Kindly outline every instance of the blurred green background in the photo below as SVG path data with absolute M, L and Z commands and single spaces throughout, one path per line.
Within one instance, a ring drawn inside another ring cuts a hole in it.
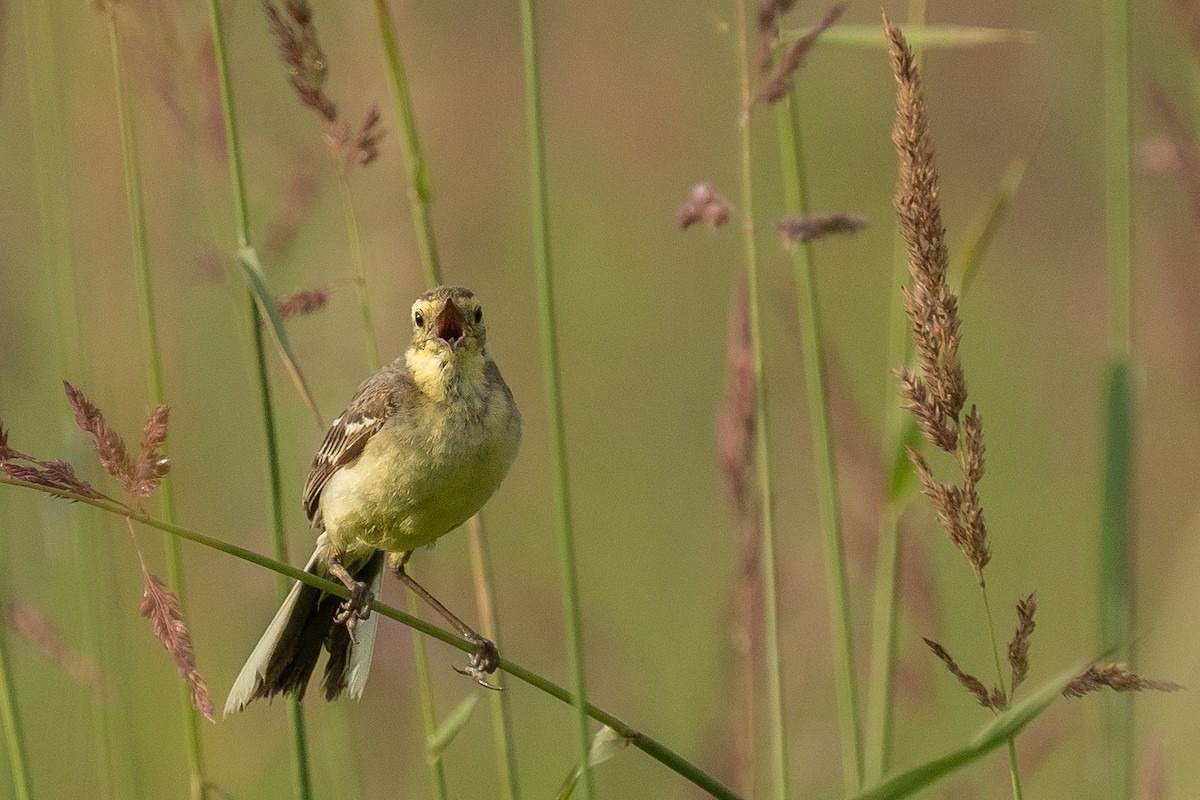
M 732 613 L 739 553 L 714 454 L 713 415 L 722 403 L 729 294 L 743 265 L 737 229 L 677 231 L 673 212 L 701 179 L 737 197 L 734 3 L 544 3 L 540 18 L 552 244 L 588 675 L 592 700 L 732 783 L 735 691 Z M 951 248 L 985 203 L 1011 160 L 1035 150 L 1023 185 L 963 308 L 966 378 L 987 426 L 988 476 L 980 488 L 994 548 L 988 586 L 1006 639 L 1018 596 L 1039 592 L 1031 682 L 1096 653 L 1096 548 L 1100 390 L 1105 347 L 1099 18 L 1093 3 L 930 3 L 929 21 L 1036 31 L 1037 42 L 928 52 L 925 74 Z M 0 17 L 0 416 L 18 450 L 68 460 L 113 492 L 72 421 L 59 381 L 77 384 L 132 441 L 148 410 L 105 18 L 87 5 L 17 0 Z M 567 678 L 531 256 L 517 3 L 393 2 L 435 197 L 433 215 L 447 280 L 473 288 L 487 309 L 491 347 L 526 416 L 526 438 L 512 473 L 485 510 L 504 654 L 565 684 Z M 266 469 L 244 285 L 239 273 L 204 5 L 130 0 L 117 8 L 143 162 L 151 254 L 171 416 L 170 450 L 181 525 L 269 553 Z M 104 620 L 104 667 L 119 735 L 104 758 L 97 753 L 91 694 L 11 633 L 9 653 L 37 796 L 186 796 L 186 774 L 174 666 L 137 613 L 142 579 L 122 522 L 7 486 L 0 489 L 0 599 L 37 606 L 71 646 L 86 650 L 88 608 Z M 879 474 L 876 452 L 885 403 L 896 402 L 885 349 L 892 292 L 893 82 L 882 46 L 870 50 L 818 45 L 796 83 L 815 210 L 865 213 L 869 229 L 815 246 L 835 400 L 860 682 L 865 688 Z M 1137 551 L 1141 672 L 1199 686 L 1197 452 L 1200 447 L 1200 332 L 1197 222 L 1178 175 L 1139 171 L 1136 179 Z M 274 291 L 334 286 L 329 307 L 287 325 L 324 417 L 333 418 L 368 371 L 336 181 L 317 118 L 292 95 L 257 2 L 226 3 L 231 66 L 256 240 Z M 764 322 L 776 487 L 788 726 L 795 796 L 838 796 L 840 783 L 833 677 L 791 266 L 772 228 L 783 206 L 771 113 L 754 116 L 756 212 L 765 282 Z M 990 675 L 986 632 L 972 575 L 921 502 L 909 516 L 895 763 L 911 765 L 964 741 L 988 718 L 920 645 L 919 635 L 939 638 L 969 671 Z M 423 288 L 408 211 L 399 130 L 369 4 L 316 2 L 316 23 L 330 66 L 328 92 L 353 122 L 378 101 L 387 131 L 377 163 L 351 174 L 381 351 L 390 359 L 407 345 L 409 303 Z M 384 620 L 363 702 L 306 701 L 318 795 L 430 797 L 409 631 Z M 185 543 L 187 614 L 201 670 L 219 704 L 278 603 L 274 574 Z M 290 796 L 286 709 L 262 703 L 202 731 L 210 781 L 237 798 Z M 1096 701 L 1059 702 L 1020 739 L 1028 797 L 1093 797 L 1104 752 Z M 1141 140 L 1164 127 L 1144 88 L 1157 81 L 1198 120 L 1196 63 L 1165 2 L 1138 4 L 1134 34 L 1135 136 Z M 510 689 L 524 797 L 551 797 L 575 760 L 572 710 L 519 683 Z M 1170 797 L 1191 797 L 1200 782 L 1195 692 L 1139 699 L 1139 738 L 1164 761 Z M 274 361 L 292 562 L 301 565 L 312 543 L 298 495 L 320 433 Z M 445 754 L 451 797 L 492 797 L 498 791 L 486 703 Z M 413 572 L 451 608 L 475 621 L 465 534 L 454 533 L 414 557 Z M 698 790 L 633 749 L 597 770 L 603 798 L 698 797 Z M 922 795 L 961 798 L 999 796 L 1008 783 L 999 753 Z M 430 661 L 441 713 L 478 688 L 449 669 L 463 654 L 431 642 Z M 152 571 L 163 572 L 159 532 L 136 534 Z M 65 307 L 54 264 L 69 263 L 76 298 Z M 853 4 L 844 20 L 875 24 L 877 6 Z M 799 25 L 825 8 L 804 2 L 790 17 Z M 39 212 L 38 168 L 52 188 Z M 399 587 L 389 577 L 384 599 L 399 604 Z M 0 772 L 0 798 L 11 796 L 11 778 Z

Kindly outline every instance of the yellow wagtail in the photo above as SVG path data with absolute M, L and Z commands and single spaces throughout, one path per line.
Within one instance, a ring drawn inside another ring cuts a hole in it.
M 346 410 L 333 421 L 315 457 L 303 493 L 304 508 L 314 527 L 321 531 L 305 571 L 339 581 L 352 592 L 347 601 L 297 581 L 238 676 L 225 706 L 225 714 L 243 709 L 253 699 L 291 692 L 302 698 L 323 646 L 329 653 L 322 683 L 326 698 L 332 700 L 344 690 L 360 698 L 369 670 L 378 617 L 370 615 L 370 602 L 380 593 L 384 561 L 398 577 L 429 603 L 476 649 L 463 672 L 488 687 L 485 676 L 494 671 L 500 659 L 494 645 L 460 621 L 404 571 L 412 551 L 451 531 L 477 512 L 500 484 L 516 454 L 521 436 L 521 418 L 509 389 L 488 351 L 482 309 L 472 293 L 463 288 L 439 287 L 418 297 L 412 308 L 412 342 L 406 353 L 363 382 Z

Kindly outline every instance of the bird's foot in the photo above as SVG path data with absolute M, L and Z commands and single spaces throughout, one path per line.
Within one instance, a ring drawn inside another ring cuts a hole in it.
M 335 623 L 344 623 L 353 639 L 358 621 L 369 617 L 374 596 L 365 582 L 357 581 L 350 587 L 351 598 L 342 603 L 334 619 Z
M 483 687 L 499 691 L 504 688 L 487 682 L 486 676 L 494 672 L 498 667 L 500 660 L 498 650 L 492 642 L 476 634 L 467 637 L 467 641 L 475 646 L 475 651 L 467 665 L 462 668 L 454 667 L 455 671 L 472 678 Z

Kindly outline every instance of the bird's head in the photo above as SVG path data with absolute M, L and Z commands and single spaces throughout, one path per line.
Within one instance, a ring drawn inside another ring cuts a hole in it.
M 481 306 L 472 292 L 463 288 L 441 286 L 421 295 L 412 305 L 413 347 L 450 360 L 473 351 L 482 351 L 486 342 L 486 333 Z
M 477 373 L 481 375 L 486 358 L 486 329 L 480 304 L 472 292 L 464 288 L 440 286 L 419 296 L 412 306 L 411 321 L 413 326 L 412 343 L 408 356 L 408 366 L 420 383 L 424 375 L 439 384 L 456 372 L 461 379 Z

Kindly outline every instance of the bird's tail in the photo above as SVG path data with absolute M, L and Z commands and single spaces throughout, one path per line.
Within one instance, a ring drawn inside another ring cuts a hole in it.
M 379 614 L 372 614 L 358 623 L 352 641 L 347 626 L 333 622 L 343 599 L 301 582 L 296 582 L 248 659 L 231 690 L 224 711 L 225 715 L 244 709 L 252 700 L 263 697 L 270 698 L 279 693 L 293 693 L 302 698 L 323 646 L 330 653 L 322 683 L 326 699 L 333 700 L 345 689 L 355 700 L 361 696 L 369 671 Z M 356 580 L 367 582 L 376 598 L 380 596 L 385 553 L 377 551 L 371 558 L 351 570 Z M 304 570 L 329 579 L 328 560 L 331 548 L 327 535 L 322 533 Z

